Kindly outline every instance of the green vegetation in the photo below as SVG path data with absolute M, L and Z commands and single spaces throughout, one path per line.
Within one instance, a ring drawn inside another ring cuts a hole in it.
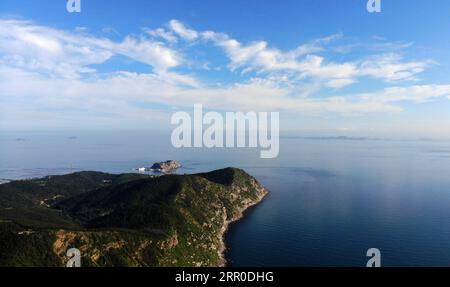
M 16 182 L 0 185 L 0 266 L 64 266 L 66 260 L 65 253 L 70 248 L 75 247 L 81 250 L 83 266 L 217 266 L 223 264 L 223 234 L 229 222 L 239 219 L 245 209 L 261 200 L 268 193 L 255 179 L 239 169 L 229 168 L 208 173 L 193 175 L 167 175 L 158 177 L 136 174 L 115 175 L 96 172 L 86 172 Z

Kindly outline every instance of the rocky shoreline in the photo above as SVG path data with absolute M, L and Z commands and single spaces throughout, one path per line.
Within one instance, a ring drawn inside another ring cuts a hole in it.
M 225 236 L 229 229 L 230 225 L 236 223 L 243 218 L 246 211 L 252 207 L 253 207 L 260 203 L 269 193 L 267 189 L 258 184 L 255 179 L 255 184 L 257 184 L 256 188 L 262 189 L 260 194 L 259 194 L 257 199 L 253 201 L 245 202 L 243 206 L 237 210 L 236 214 L 231 219 L 227 219 L 225 212 L 223 227 L 220 230 L 219 234 L 220 240 L 220 244 L 218 254 L 220 259 L 218 267 L 226 267 L 227 263 L 225 256 L 226 247 L 225 240 Z

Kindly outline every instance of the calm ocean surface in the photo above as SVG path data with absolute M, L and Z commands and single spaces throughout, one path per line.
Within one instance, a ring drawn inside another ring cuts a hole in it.
M 227 256 L 232 266 L 366 266 L 366 250 L 373 247 L 381 249 L 383 266 L 450 266 L 450 141 L 423 141 L 314 138 L 282 138 L 279 158 L 272 160 L 260 160 L 258 150 L 190 149 L 175 150 L 171 146 L 169 136 L 149 133 L 42 133 L 0 133 L 0 180 L 38 177 L 50 174 L 61 174 L 82 170 L 95 170 L 109 172 L 130 172 L 134 168 L 151 165 L 155 161 L 176 159 L 185 166 L 179 173 L 191 173 L 232 166 L 243 168 L 255 177 L 271 191 L 270 195 L 260 204 L 249 211 L 244 219 L 231 227 L 226 238 L 228 249 Z

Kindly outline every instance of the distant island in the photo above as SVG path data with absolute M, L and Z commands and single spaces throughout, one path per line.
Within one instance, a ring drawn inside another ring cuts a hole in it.
M 230 223 L 239 219 L 247 208 L 258 203 L 267 195 L 268 191 L 251 176 L 242 170 L 233 167 L 211 172 L 191 175 L 165 175 L 158 177 L 150 177 L 144 174 L 123 174 L 117 175 L 98 172 L 81 172 L 60 176 L 49 176 L 44 178 L 10 182 L 0 185 L 0 266 L 65 266 L 67 260 L 66 253 L 69 248 L 78 248 L 82 255 L 82 266 L 184 266 L 225 266 L 224 252 L 225 248 L 223 237 Z
M 167 160 L 169 161 L 155 163 L 150 167 L 143 167 L 136 169 L 140 172 L 148 172 L 148 171 L 164 173 L 170 173 L 175 171 L 181 167 L 181 164 L 176 161 L 172 160 Z
M 11 180 L 4 179 L 0 179 L 0 185 L 3 184 L 9 183 L 10 181 Z

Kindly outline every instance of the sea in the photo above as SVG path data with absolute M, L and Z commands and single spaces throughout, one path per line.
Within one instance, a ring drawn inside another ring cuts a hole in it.
M 179 161 L 183 166 L 177 173 L 198 173 L 231 166 L 241 168 L 258 179 L 271 193 L 263 201 L 247 211 L 244 218 L 231 226 L 226 235 L 226 257 L 230 266 L 365 266 L 369 258 L 366 253 L 369 248 L 377 248 L 381 251 L 381 266 L 450 266 L 450 141 L 429 139 L 286 135 L 281 137 L 279 158 L 273 159 L 260 159 L 260 149 L 176 149 L 172 147 L 169 134 L 148 131 L 96 132 L 78 132 L 0 132 L 0 184 L 12 180 L 40 177 L 89 170 L 117 173 L 132 172 L 137 168 L 151 166 L 154 162 L 172 159 Z

